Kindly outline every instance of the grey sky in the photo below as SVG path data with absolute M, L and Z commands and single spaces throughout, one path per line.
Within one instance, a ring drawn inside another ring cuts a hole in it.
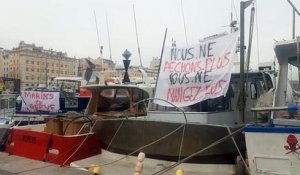
M 139 65 L 136 40 L 133 13 L 133 3 L 135 7 L 136 16 L 141 53 L 144 65 L 148 66 L 152 57 L 158 57 L 160 54 L 163 40 L 164 30 L 168 27 L 168 32 L 166 44 L 171 45 L 171 38 L 175 39 L 178 45 L 185 45 L 185 38 L 181 8 L 181 0 L 42 0 L 28 0 L 24 1 L 20 0 L 0 0 L 1 4 L 0 9 L 0 47 L 7 49 L 11 49 L 17 46 L 22 39 L 27 43 L 34 43 L 38 46 L 42 46 L 47 49 L 53 48 L 55 50 L 67 52 L 70 57 L 76 56 L 77 58 L 89 56 L 95 58 L 99 55 L 99 51 L 95 24 L 93 10 L 96 10 L 101 45 L 104 45 L 103 56 L 109 59 L 108 38 L 106 24 L 106 16 L 107 14 L 111 39 L 112 59 L 120 64 L 123 59 L 121 55 L 126 48 L 132 53 L 131 59 L 134 65 Z M 209 35 L 229 31 L 229 28 L 224 26 L 229 24 L 230 20 L 230 12 L 233 11 L 234 18 L 236 16 L 231 4 L 232 0 L 182 0 L 186 24 L 187 36 L 189 44 L 197 43 L 198 40 Z M 257 6 L 259 46 L 260 61 L 271 61 L 274 57 L 274 53 L 273 48 L 274 40 L 291 39 L 292 35 L 292 9 L 286 0 L 257 0 Z M 253 42 L 252 65 L 257 65 L 257 43 L 256 26 L 254 26 L 255 34 Z M 250 7 L 246 13 L 247 20 L 246 25 L 248 31 L 249 25 Z M 239 17 L 239 0 L 233 0 L 238 15 Z M 292 0 L 292 1 L 300 11 L 300 0 Z M 300 26 L 296 24 L 296 35 L 300 35 Z M 300 23 L 300 17 L 296 15 L 296 23 Z

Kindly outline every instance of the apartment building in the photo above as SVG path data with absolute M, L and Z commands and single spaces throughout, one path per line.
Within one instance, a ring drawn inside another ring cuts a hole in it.
M 3 74 L 4 77 L 12 78 L 16 78 L 20 79 L 21 83 L 21 90 L 34 87 L 41 85 L 47 86 L 49 77 L 66 76 L 77 76 L 78 68 L 78 59 L 68 57 L 66 53 L 54 51 L 52 49 L 48 50 L 35 46 L 35 44 L 27 44 L 23 41 L 21 41 L 18 47 L 11 50 L 8 54 L 4 55 L 3 62 L 4 67 Z

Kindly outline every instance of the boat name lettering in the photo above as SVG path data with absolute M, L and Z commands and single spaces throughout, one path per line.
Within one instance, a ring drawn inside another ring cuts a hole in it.
M 36 142 L 36 137 L 31 136 L 27 135 L 23 135 L 22 139 L 24 142 L 31 143 L 35 144 Z

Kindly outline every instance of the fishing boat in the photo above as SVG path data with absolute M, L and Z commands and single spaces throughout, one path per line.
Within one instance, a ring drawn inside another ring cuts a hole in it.
M 14 94 L 0 94 L 0 150 L 3 150 L 9 129 L 13 124 L 12 116 L 13 116 L 15 109 L 15 105 L 16 95 Z
M 101 153 L 101 147 L 99 139 L 95 133 L 91 132 L 91 123 L 89 119 L 84 117 L 79 114 L 69 113 L 68 116 L 45 117 L 46 123 L 42 124 L 15 126 L 10 128 L 7 140 L 5 143 L 5 151 L 10 154 L 37 160 L 44 161 L 64 166 L 68 165 L 72 162 L 93 156 Z
M 166 160 L 178 160 L 179 157 L 186 157 L 231 133 L 243 126 L 241 119 L 236 115 L 238 108 L 234 108 L 234 101 L 236 102 L 238 98 L 236 85 L 239 80 L 239 73 L 231 75 L 231 85 L 235 90 L 231 89 L 229 93 L 223 98 L 210 99 L 210 102 L 206 101 L 199 103 L 199 112 L 195 111 L 181 112 L 179 108 L 167 108 L 147 101 L 148 97 L 153 97 L 154 88 L 149 86 L 144 87 L 132 85 L 93 85 L 81 87 L 92 92 L 91 100 L 86 110 L 88 115 L 96 116 L 95 128 L 92 130 L 99 135 L 103 148 L 113 152 L 125 154 L 130 154 L 138 150 L 145 152 L 149 157 Z M 234 163 L 237 153 L 237 149 L 230 139 L 208 150 L 204 153 L 191 160 L 192 162 L 213 163 Z M 273 86 L 272 78 L 270 74 L 263 72 L 250 73 L 246 80 L 247 84 L 257 88 L 255 98 L 247 98 L 247 104 L 253 104 L 257 101 L 259 96 L 269 91 Z M 240 150 L 245 150 L 244 135 L 241 133 L 234 137 Z M 253 114 L 251 118 L 247 118 L 248 121 L 256 119 Z M 266 87 L 261 87 L 263 83 Z M 144 148 L 147 144 L 151 144 Z M 201 105 L 204 108 L 200 109 Z
M 288 83 L 287 76 L 288 78 L 288 63 L 299 68 L 299 53 L 300 43 L 299 39 L 293 39 L 295 40 L 277 42 L 274 46 L 274 50 L 280 67 L 278 76 L 279 78 L 274 99 L 274 106 L 269 106 L 261 108 L 256 108 L 252 110 L 257 112 L 262 111 L 271 111 L 273 115 L 269 115 L 270 123 L 263 125 L 249 126 L 245 128 L 245 133 L 249 164 L 251 175 L 255 175 L 288 174 L 298 174 L 300 170 L 300 162 L 299 158 L 300 152 L 299 153 L 300 148 L 298 139 L 300 139 L 300 135 L 299 104 L 289 105 L 292 101 L 286 96 Z
M 179 159 L 187 157 L 230 134 L 235 131 L 240 129 L 245 123 L 256 119 L 254 115 L 248 115 L 244 118 L 241 117 L 238 104 L 241 90 L 239 85 L 240 77 L 240 73 L 231 73 L 228 88 L 224 96 L 218 96 L 214 98 L 200 101 L 182 108 L 174 106 L 165 106 L 153 101 L 154 93 L 165 89 L 148 85 L 140 86 L 127 84 L 103 85 L 97 85 L 83 86 L 82 88 L 90 91 L 92 96 L 86 110 L 86 115 L 94 116 L 98 118 L 95 122 L 93 130 L 100 137 L 103 148 L 116 153 L 127 154 L 133 154 L 142 151 L 149 157 L 157 159 L 177 161 Z M 190 162 L 205 163 L 234 163 L 239 150 L 242 153 L 245 149 L 244 134 L 240 133 L 234 136 L 235 144 L 232 140 L 228 140 L 217 145 L 194 157 Z M 246 113 L 250 113 L 250 108 L 254 106 L 262 95 L 267 93 L 274 87 L 272 76 L 269 72 L 252 72 L 247 75 L 246 82 L 248 93 L 252 95 L 246 99 Z
M 90 98 L 89 96 L 80 97 L 79 92 L 79 82 L 81 82 L 82 78 L 74 77 L 54 77 L 55 85 L 50 83 L 48 88 L 39 88 L 23 91 L 18 100 L 18 112 L 12 116 L 14 123 L 6 128 L 5 141 L 3 142 L 5 151 L 10 154 L 24 157 L 36 160 L 45 161 L 61 165 L 68 165 L 72 162 L 92 156 L 96 155 L 101 153 L 101 147 L 99 139 L 95 133 L 91 132 L 91 121 L 83 116 L 82 113 Z

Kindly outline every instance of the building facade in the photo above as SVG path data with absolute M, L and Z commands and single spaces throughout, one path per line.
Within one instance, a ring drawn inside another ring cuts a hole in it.
M 48 81 L 50 77 L 65 76 L 77 76 L 78 68 L 78 61 L 74 58 L 68 57 L 66 53 L 58 52 L 51 49 L 49 50 L 43 49 L 43 47 L 36 47 L 35 44 L 26 44 L 25 42 L 21 41 L 18 47 L 11 50 L 3 59 L 4 69 L 3 73 L 4 77 L 12 78 L 16 78 L 20 79 L 21 83 L 21 90 L 36 87 L 41 85 L 46 86 L 48 85 Z

